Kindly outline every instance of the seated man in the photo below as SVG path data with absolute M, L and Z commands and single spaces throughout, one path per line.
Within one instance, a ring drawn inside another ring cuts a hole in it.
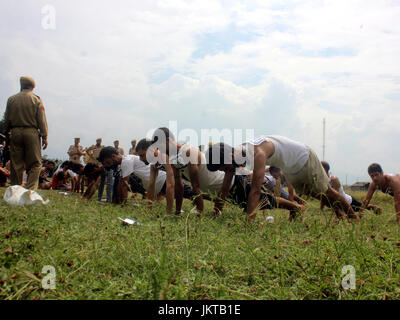
M 375 191 L 379 190 L 393 197 L 394 197 L 394 204 L 396 215 L 396 221 L 399 225 L 400 219 L 400 174 L 394 175 L 384 175 L 382 168 L 379 164 L 373 162 L 368 168 L 368 173 L 372 180 L 367 193 L 366 198 L 363 202 L 363 208 L 368 207 L 369 203 L 370 202 Z
M 3 167 L 3 163 L 0 163 L 0 187 L 6 187 L 8 182 L 10 178 L 10 161 L 8 161 L 5 167 Z
M 330 167 L 329 163 L 325 161 L 321 161 L 321 163 L 325 171 L 329 177 L 330 179 L 330 186 L 333 188 L 345 197 L 346 201 L 350 204 L 355 212 L 360 212 L 362 208 L 362 203 L 358 201 L 353 197 L 350 195 L 346 194 L 340 181 L 338 177 L 334 176 L 330 173 Z M 379 213 L 383 210 L 379 207 L 371 204 L 368 204 L 366 208 L 369 210 L 373 210 L 375 213 Z M 321 209 L 323 209 L 324 203 L 321 203 Z
M 48 179 L 50 171 L 54 169 L 55 165 L 56 164 L 52 161 L 49 161 L 47 160 L 43 162 L 43 166 L 41 169 L 39 177 L 39 188 L 42 189 L 47 190 L 51 189 L 52 182 L 49 180 Z
M 61 190 L 64 190 L 67 185 L 68 187 L 68 191 L 73 190 L 74 190 L 76 184 L 78 180 L 78 175 L 71 170 L 71 168 L 73 164 L 73 162 L 69 161 L 64 161 L 60 166 L 55 172 L 53 176 L 52 189 L 55 189 L 54 185 L 58 185 L 59 187 L 57 190 L 61 188 Z M 62 172 L 64 178 L 61 179 L 61 175 L 60 175 L 57 175 Z M 53 182 L 56 180 L 58 182 Z
M 54 174 L 52 182 L 52 188 L 53 190 L 57 190 L 70 191 L 71 189 L 71 184 L 67 182 L 69 177 L 67 173 L 67 172 L 63 170 L 59 170 L 58 172 Z
M 336 213 L 341 217 L 337 212 L 345 212 L 350 219 L 360 220 L 351 207 L 341 195 L 329 185 L 329 179 L 315 153 L 311 148 L 299 142 L 294 141 L 282 136 L 263 136 L 254 140 L 246 142 L 235 148 L 223 143 L 219 143 L 211 146 L 207 151 L 207 166 L 210 171 L 215 171 L 220 170 L 225 172 L 225 177 L 223 187 L 220 192 L 222 199 L 227 195 L 230 181 L 235 174 L 236 168 L 244 164 L 253 170 L 253 175 L 247 210 L 249 221 L 255 220 L 262 185 L 265 173 L 265 166 L 268 165 L 280 168 L 285 173 L 286 181 L 291 184 L 298 193 L 304 194 L 308 194 L 320 200 L 327 199 L 330 205 L 337 207 Z
M 166 128 L 158 128 L 153 135 L 153 142 L 146 155 L 146 157 L 152 156 L 153 151 L 159 151 L 171 165 L 174 172 L 175 182 L 175 186 L 182 185 L 182 174 L 189 178 L 192 185 L 196 206 L 199 214 L 203 211 L 203 196 L 201 192 L 216 194 L 222 187 L 224 180 L 224 173 L 219 171 L 212 172 L 207 169 L 205 154 L 198 149 L 187 144 L 178 144 L 171 132 Z M 243 179 L 243 176 L 237 175 L 226 182 L 226 189 L 231 192 L 230 197 L 234 203 L 246 208 L 248 200 L 249 185 L 247 180 Z M 264 194 L 260 203 L 262 209 L 271 209 L 276 206 L 276 198 L 270 195 Z M 215 200 L 215 204 L 213 216 L 215 217 L 222 211 L 223 201 L 218 196 Z M 280 205 L 290 210 L 301 211 L 300 206 L 289 204 L 283 199 L 279 199 Z M 178 189 L 176 201 L 176 213 L 179 214 L 182 203 L 182 196 L 177 196 L 184 191 Z M 142 154 L 141 150 L 137 150 L 138 154 Z

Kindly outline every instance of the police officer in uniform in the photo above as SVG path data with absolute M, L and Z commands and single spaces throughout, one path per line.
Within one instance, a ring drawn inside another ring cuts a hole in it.
M 124 155 L 124 151 L 122 147 L 121 149 L 119 146 L 119 140 L 115 140 L 114 142 L 114 146 L 116 150 L 117 148 L 118 153 L 122 155 Z
M 86 163 L 92 163 L 97 165 L 100 166 L 101 164 L 97 159 L 99 155 L 101 150 L 104 146 L 102 144 L 102 138 L 98 138 L 96 141 L 96 144 L 91 146 L 84 151 L 86 151 L 87 159 Z
M 129 150 L 129 155 L 136 155 L 136 143 L 137 143 L 136 139 L 135 139 L 131 141 L 131 146 L 132 146 Z
M 85 155 L 85 153 L 82 146 L 80 144 L 80 138 L 78 137 L 74 139 L 75 141 L 74 145 L 71 145 L 68 150 L 68 154 L 70 157 L 70 159 L 69 159 L 71 162 L 81 164 L 81 157 Z
M 36 190 L 38 186 L 38 182 L 42 164 L 41 159 L 41 149 L 45 150 L 48 144 L 47 139 L 48 129 L 44 106 L 41 98 L 33 93 L 35 86 L 35 81 L 29 77 L 20 77 L 21 92 L 8 98 L 5 116 L 5 131 L 8 137 L 10 144 L 10 173 L 11 185 L 22 185 L 23 179 L 23 173 L 25 169 L 28 176 L 26 186 L 27 189 Z

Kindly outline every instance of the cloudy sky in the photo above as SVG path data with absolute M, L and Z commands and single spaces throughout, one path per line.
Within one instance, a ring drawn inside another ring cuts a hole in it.
M 141 139 L 152 129 L 177 120 L 178 131 L 191 127 L 200 135 L 200 129 L 253 129 L 256 135 L 279 134 L 309 144 L 322 159 L 322 120 L 326 117 L 326 160 L 330 162 L 332 170 L 343 182 L 369 179 L 365 169 L 372 162 L 380 162 L 387 173 L 400 172 L 400 1 L 393 0 L 331 1 L 206 0 L 192 1 L 175 0 L 157 1 L 107 1 L 91 0 L 79 1 L 1 0 L 0 5 L 0 114 L 4 112 L 7 98 L 19 91 L 19 77 L 26 74 L 35 78 L 37 85 L 35 92 L 44 100 L 49 126 L 49 147 L 44 153 L 51 157 L 67 158 L 66 152 L 74 137 L 80 135 L 82 146 L 92 145 L 98 136 L 109 146 L 116 138 L 127 151 L 132 138 Z

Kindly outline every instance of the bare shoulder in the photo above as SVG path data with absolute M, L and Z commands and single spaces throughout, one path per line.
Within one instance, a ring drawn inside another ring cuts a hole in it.
M 336 176 L 331 175 L 330 178 L 332 182 L 339 183 L 340 185 L 340 181 L 338 177 Z
M 340 188 L 341 184 L 341 183 L 338 177 L 334 176 L 332 176 L 330 177 L 333 187 L 336 189 Z
M 186 150 L 186 157 L 190 159 L 190 164 L 192 165 L 196 165 L 201 163 L 202 162 L 201 155 L 200 151 L 196 148 L 193 146 L 189 146 Z
M 265 141 L 260 144 L 261 145 L 255 146 L 255 151 L 254 149 L 255 154 L 260 153 L 267 157 L 268 158 L 274 154 L 275 150 L 274 144 L 272 142 L 268 141 Z
M 378 189 L 378 187 L 372 180 L 369 187 L 369 190 L 374 190 L 374 191 Z
M 272 142 L 265 141 L 258 145 L 254 146 L 254 153 L 255 159 L 258 158 L 262 157 L 266 159 L 265 160 L 274 154 L 275 150 L 275 148 Z
M 394 189 L 400 190 L 400 174 L 398 174 L 396 175 L 391 177 L 391 187 Z

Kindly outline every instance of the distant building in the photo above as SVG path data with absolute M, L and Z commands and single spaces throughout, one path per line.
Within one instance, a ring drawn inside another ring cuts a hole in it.
M 350 189 L 353 191 L 367 191 L 370 185 L 370 182 L 356 182 L 350 186 Z

